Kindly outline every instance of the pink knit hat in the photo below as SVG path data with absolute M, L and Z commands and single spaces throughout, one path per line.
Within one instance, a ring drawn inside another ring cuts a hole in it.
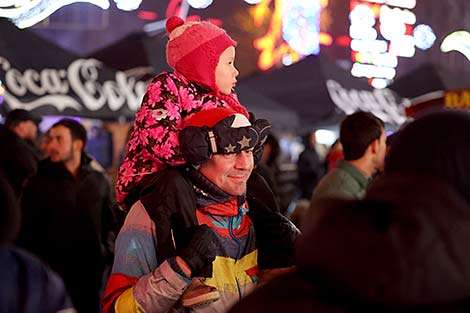
M 166 27 L 169 34 L 169 39 L 166 50 L 168 64 L 191 81 L 202 84 L 218 93 L 215 81 L 215 70 L 219 61 L 220 56 L 228 47 L 237 45 L 235 41 L 222 29 L 215 25 L 209 22 L 189 22 L 185 23 L 181 18 L 174 16 L 167 20 Z

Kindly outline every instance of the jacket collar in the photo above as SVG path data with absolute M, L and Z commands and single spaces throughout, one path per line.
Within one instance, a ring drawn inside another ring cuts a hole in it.
M 230 195 L 210 181 L 198 171 L 192 167 L 188 167 L 187 170 L 193 184 L 193 188 L 196 192 L 197 204 L 198 209 L 211 214 L 219 215 L 234 216 L 238 215 L 239 207 L 245 203 L 246 195 L 238 196 Z
M 352 164 L 344 159 L 341 159 L 337 161 L 337 168 L 341 169 L 349 173 L 358 183 L 364 190 L 368 185 L 370 181 L 361 171 Z

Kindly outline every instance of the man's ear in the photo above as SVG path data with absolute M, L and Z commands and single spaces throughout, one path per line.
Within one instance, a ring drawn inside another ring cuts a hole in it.
M 380 143 L 379 139 L 374 139 L 376 140 L 373 140 L 369 146 L 370 146 L 371 150 L 372 153 L 375 154 L 378 152 Z
M 84 142 L 82 140 L 78 139 L 76 140 L 74 140 L 73 143 L 74 146 L 77 151 L 82 151 L 84 148 Z

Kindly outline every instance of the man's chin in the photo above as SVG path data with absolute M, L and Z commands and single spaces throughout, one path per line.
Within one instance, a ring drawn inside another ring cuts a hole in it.
M 50 156 L 50 161 L 53 162 L 61 162 L 60 158 L 56 157 Z
M 246 187 L 242 188 L 236 188 L 232 189 L 229 191 L 224 191 L 231 195 L 234 196 L 242 196 L 246 191 Z

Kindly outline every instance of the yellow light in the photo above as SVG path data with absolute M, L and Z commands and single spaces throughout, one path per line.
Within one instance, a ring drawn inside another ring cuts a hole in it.
M 332 35 L 330 35 L 326 33 L 320 32 L 319 36 L 319 40 L 320 44 L 327 46 L 333 45 L 332 44 L 333 40 L 331 36 Z

